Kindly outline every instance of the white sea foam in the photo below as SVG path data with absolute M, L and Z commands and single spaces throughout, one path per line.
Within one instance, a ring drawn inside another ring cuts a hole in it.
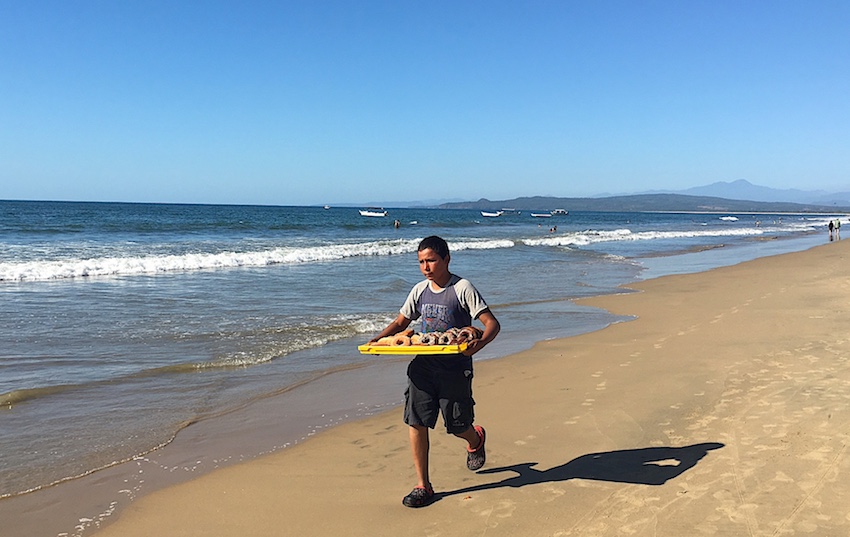
M 393 244 L 380 245 L 375 243 L 368 245 L 338 245 L 330 247 L 280 248 L 250 252 L 228 252 L 136 257 L 109 257 L 0 264 L 0 281 L 42 281 L 85 277 L 146 275 L 182 271 L 191 271 L 315 262 L 339 259 L 356 256 L 385 255 L 407 251 L 403 244 Z
M 515 246 L 515 242 L 511 240 L 478 240 L 472 241 L 466 240 L 468 241 L 450 242 L 450 248 L 455 251 L 459 250 L 476 249 L 489 249 L 510 248 Z
M 634 232 L 628 229 L 622 229 L 606 231 L 587 230 L 579 232 L 551 235 L 547 237 L 534 239 L 526 239 L 522 242 L 529 246 L 561 246 L 565 247 L 578 246 L 585 246 L 596 243 L 620 241 L 643 241 L 708 237 L 733 237 L 752 236 L 765 234 L 768 230 L 754 227 L 752 228 L 734 228 L 704 229 L 689 231 L 656 231 Z
M 114 255 L 0 263 L 0 282 L 29 282 L 112 276 L 133 276 L 224 269 L 259 267 L 274 265 L 312 263 L 359 257 L 397 255 L 415 252 L 421 238 L 321 245 L 262 248 L 255 250 L 208 252 L 162 255 Z M 520 242 L 528 246 L 542 246 L 579 247 L 597 243 L 620 241 L 644 241 L 709 237 L 739 237 L 760 235 L 770 232 L 797 232 L 825 228 L 830 217 L 795 219 L 765 227 L 755 225 L 702 228 L 688 231 L 648 231 L 634 232 L 628 229 L 604 230 L 588 230 L 576 232 L 556 233 L 541 238 L 509 239 L 463 239 L 449 242 L 452 251 L 510 248 Z
M 242 252 L 194 253 L 178 255 L 163 255 L 116 257 L 103 257 L 26 262 L 0 263 L 0 282 L 44 281 L 107 276 L 129 276 L 235 268 L 259 267 L 272 265 L 308 263 L 337 260 L 354 257 L 395 255 L 416 252 L 420 239 L 407 240 L 398 239 L 372 242 L 302 247 L 284 247 Z M 508 240 L 482 240 L 451 242 L 452 250 L 508 248 L 515 244 Z

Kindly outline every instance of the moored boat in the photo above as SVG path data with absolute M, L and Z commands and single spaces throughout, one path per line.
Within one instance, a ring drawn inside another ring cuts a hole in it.
M 385 217 L 389 213 L 385 209 L 377 207 L 371 207 L 359 210 L 359 215 L 367 217 Z
M 501 211 L 490 212 L 486 211 L 481 211 L 481 216 L 486 217 L 498 217 L 502 215 L 504 213 Z

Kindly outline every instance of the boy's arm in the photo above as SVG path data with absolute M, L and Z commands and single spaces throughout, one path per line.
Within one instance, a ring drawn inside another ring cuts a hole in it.
M 396 334 L 406 329 L 412 321 L 400 313 L 396 319 L 391 322 L 382 332 L 369 341 L 373 343 L 384 337 Z
M 500 330 L 500 323 L 488 308 L 478 316 L 478 320 L 484 324 L 483 336 L 479 339 L 471 340 L 463 354 L 467 356 L 471 356 L 479 351 L 496 337 Z

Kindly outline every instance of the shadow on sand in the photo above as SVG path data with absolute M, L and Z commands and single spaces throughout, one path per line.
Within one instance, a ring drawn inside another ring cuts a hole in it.
M 518 475 L 493 483 L 485 484 L 439 493 L 438 496 L 443 497 L 505 487 L 522 487 L 535 484 L 559 482 L 578 478 L 613 482 L 652 485 L 660 485 L 692 468 L 710 451 L 724 447 L 722 443 L 704 443 L 683 447 L 657 447 L 596 453 L 584 455 L 562 465 L 543 471 L 533 468 L 537 462 L 524 463 L 479 471 L 478 474 L 493 474 L 509 471 L 514 472 Z

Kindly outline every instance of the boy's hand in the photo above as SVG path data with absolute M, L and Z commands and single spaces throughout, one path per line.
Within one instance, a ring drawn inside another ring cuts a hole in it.
M 466 356 L 471 356 L 477 352 L 483 347 L 482 343 L 480 339 L 474 339 L 466 342 L 468 347 L 461 353 Z
M 478 318 L 485 326 L 482 336 L 468 341 L 467 348 L 463 353 L 466 356 L 471 356 L 479 351 L 497 336 L 500 330 L 500 323 L 489 309 L 481 313 Z

